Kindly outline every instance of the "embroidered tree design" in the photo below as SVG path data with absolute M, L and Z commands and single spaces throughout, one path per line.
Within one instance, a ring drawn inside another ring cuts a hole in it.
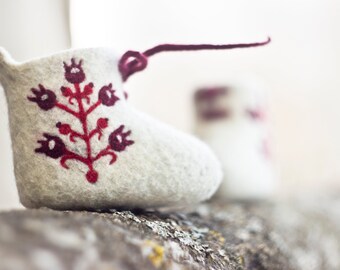
M 77 143 L 79 139 L 84 142 L 86 146 L 86 153 L 82 155 L 69 150 L 61 138 L 47 133 L 43 133 L 44 139 L 38 141 L 40 147 L 35 149 L 35 152 L 43 154 L 53 159 L 60 159 L 60 165 L 66 169 L 70 167 L 65 163 L 69 160 L 74 160 L 84 164 L 89 168 L 85 178 L 91 183 L 97 182 L 99 175 L 94 167 L 94 163 L 104 156 L 110 156 L 110 160 L 109 164 L 113 164 L 117 158 L 116 152 L 121 152 L 125 150 L 127 146 L 131 145 L 135 142 L 127 138 L 132 131 L 124 131 L 125 126 L 121 125 L 109 135 L 107 145 L 95 155 L 92 149 L 91 140 L 96 139 L 100 141 L 104 131 L 108 126 L 109 118 L 99 118 L 96 123 L 96 127 L 92 130 L 89 129 L 88 116 L 96 110 L 100 106 L 114 106 L 119 99 L 116 95 L 111 83 L 102 87 L 99 91 L 97 101 L 91 104 L 91 97 L 93 93 L 94 84 L 91 82 L 81 87 L 81 83 L 85 82 L 86 76 L 82 67 L 82 59 L 77 63 L 72 57 L 70 66 L 64 62 L 64 77 L 69 83 L 73 85 L 73 89 L 70 87 L 62 86 L 60 90 L 62 94 L 68 101 L 68 105 L 60 103 L 56 95 L 53 91 L 46 88 L 41 84 L 36 88 L 30 89 L 35 96 L 27 96 L 28 100 L 37 104 L 42 110 L 46 111 L 54 109 L 59 109 L 71 115 L 80 121 L 82 128 L 81 132 L 74 130 L 70 124 L 60 122 L 56 123 L 56 127 L 61 135 L 67 136 L 72 143 Z

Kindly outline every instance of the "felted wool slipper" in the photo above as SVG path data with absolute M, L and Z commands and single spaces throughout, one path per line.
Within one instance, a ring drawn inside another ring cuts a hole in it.
M 222 172 L 218 160 L 209 148 L 199 140 L 158 121 L 136 110 L 127 102 L 122 83 L 134 73 L 142 70 L 146 67 L 148 57 L 158 52 L 171 50 L 226 49 L 266 45 L 270 40 L 262 43 L 227 45 L 159 45 L 143 53 L 129 51 L 120 58 L 109 48 L 100 48 L 69 50 L 49 56 L 20 63 L 14 61 L 4 49 L 0 49 L 0 81 L 5 89 L 8 105 L 16 181 L 21 202 L 25 206 L 30 208 L 47 207 L 55 209 L 107 209 L 119 207 L 130 208 L 143 208 L 168 206 L 183 206 L 205 200 L 212 196 L 221 182 Z
M 223 181 L 219 189 L 218 194 L 220 198 L 254 200 L 271 198 L 275 193 L 276 181 L 270 152 L 268 132 L 265 119 L 265 115 L 264 96 L 262 90 L 256 84 L 243 82 L 232 85 L 215 87 L 205 87 L 197 90 L 194 97 L 196 108 L 195 134 L 211 147 L 221 162 L 224 175 Z

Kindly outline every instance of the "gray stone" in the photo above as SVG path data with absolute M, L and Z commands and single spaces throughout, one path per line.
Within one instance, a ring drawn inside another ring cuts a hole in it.
M 272 269 L 324 269 L 331 270 L 340 269 L 340 213 L 340 200 L 335 197 L 326 199 L 272 204 L 253 202 L 244 203 L 238 202 L 213 202 L 200 205 L 196 208 L 179 211 L 114 211 L 102 213 L 81 211 L 77 212 L 68 211 L 60 212 L 47 209 L 9 211 L 0 214 L 0 270 L 63 269 L 96 269 L 100 270 L 119 269 Z

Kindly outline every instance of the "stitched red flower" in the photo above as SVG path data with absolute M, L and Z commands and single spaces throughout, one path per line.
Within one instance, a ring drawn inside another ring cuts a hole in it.
M 103 130 L 107 128 L 108 126 L 109 119 L 107 118 L 99 118 L 97 121 L 97 123 L 96 128 L 91 131 L 89 135 L 91 139 L 95 134 L 98 134 L 98 139 L 100 140 L 103 134 Z
M 98 178 L 98 172 L 94 170 L 91 170 L 87 172 L 86 175 L 87 180 L 91 183 L 93 183 L 97 182 Z
M 123 132 L 123 130 L 125 126 L 123 125 L 122 125 L 109 135 L 109 143 L 112 150 L 120 152 L 120 151 L 124 151 L 126 147 L 134 143 L 134 141 L 130 140 L 129 141 L 127 137 L 131 134 L 131 131 Z
M 108 126 L 108 120 L 109 122 L 108 118 L 99 118 L 97 121 L 97 125 L 98 129 L 102 130 L 103 129 L 107 128 Z
M 59 121 L 56 125 L 56 126 L 59 130 L 59 133 L 63 135 L 66 135 L 71 133 L 72 131 L 71 126 L 68 124 L 64 124 L 60 122 Z
M 68 97 L 72 96 L 73 94 L 72 90 L 68 87 L 66 87 L 62 86 L 60 89 L 63 95 L 63 96 Z
M 31 102 L 35 102 L 40 108 L 46 111 L 52 109 L 55 105 L 57 100 L 56 96 L 54 92 L 50 90 L 45 88 L 43 85 L 39 84 L 39 89 L 33 88 L 31 90 L 35 96 L 33 97 L 27 97 Z
M 40 140 L 37 142 L 41 144 L 40 148 L 35 149 L 36 154 L 37 153 L 42 153 L 49 157 L 54 158 L 52 159 L 57 159 L 61 157 L 65 154 L 66 150 L 66 147 L 62 140 L 59 137 L 51 135 L 50 135 L 46 133 L 43 134 L 46 139 L 47 140 Z
M 82 65 L 82 60 L 80 60 L 78 64 L 76 63 L 74 58 L 72 58 L 71 61 L 71 65 L 67 65 L 64 61 L 65 79 L 69 82 L 74 84 L 78 84 L 84 81 L 86 77 L 81 65 Z
M 84 89 L 83 94 L 87 96 L 92 94 L 93 93 L 93 89 L 94 85 L 92 82 L 90 83 L 86 85 L 85 85 Z
M 120 99 L 116 96 L 115 95 L 115 90 L 113 90 L 111 82 L 110 84 L 101 88 L 98 95 L 99 99 L 103 105 L 108 106 L 114 106 L 114 104 Z

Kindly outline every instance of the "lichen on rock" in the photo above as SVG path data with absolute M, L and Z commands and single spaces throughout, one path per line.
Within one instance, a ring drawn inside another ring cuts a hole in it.
M 60 212 L 47 209 L 14 211 L 0 213 L 0 269 L 28 269 L 96 269 L 100 270 L 115 269 L 263 269 L 319 269 L 336 270 L 340 265 L 339 216 L 331 215 L 331 210 L 324 205 L 340 203 L 336 200 L 312 207 L 302 204 L 298 206 L 287 203 L 269 204 L 264 203 L 214 202 L 202 204 L 195 208 L 179 211 L 122 211 L 114 210 L 102 213 L 81 211 L 77 212 L 68 211 Z

